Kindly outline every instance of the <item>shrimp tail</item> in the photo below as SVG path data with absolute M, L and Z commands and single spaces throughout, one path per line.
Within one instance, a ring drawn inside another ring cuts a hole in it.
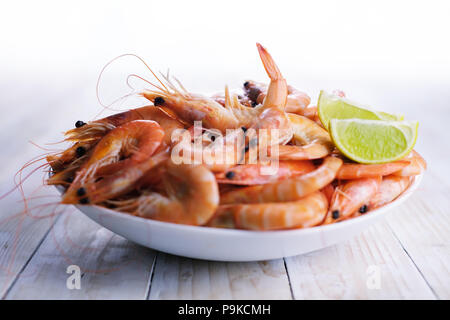
M 283 77 L 278 67 L 275 63 L 272 57 L 268 51 L 259 43 L 256 44 L 261 59 L 266 72 L 271 80 L 278 80 L 283 79 Z

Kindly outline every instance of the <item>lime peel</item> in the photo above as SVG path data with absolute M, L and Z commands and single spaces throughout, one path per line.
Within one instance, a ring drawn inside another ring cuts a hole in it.
M 323 90 L 321 90 L 318 101 L 318 116 L 324 127 L 328 129 L 329 125 L 331 119 L 354 119 L 352 118 L 371 120 L 375 120 L 396 121 L 403 120 L 403 115 L 391 114 L 375 110 L 369 107 L 350 100 L 346 98 L 331 94 Z

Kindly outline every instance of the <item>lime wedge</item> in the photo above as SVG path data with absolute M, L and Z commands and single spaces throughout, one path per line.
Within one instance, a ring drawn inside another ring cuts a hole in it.
M 325 128 L 329 129 L 329 123 L 331 119 L 360 119 L 375 120 L 398 121 L 403 120 L 403 116 L 391 114 L 374 110 L 369 107 L 362 105 L 345 98 L 340 97 L 336 95 L 330 94 L 322 90 L 320 93 L 318 103 L 318 113 L 320 120 Z
M 373 120 L 351 119 L 332 119 L 330 122 L 330 135 L 337 148 L 347 157 L 357 162 L 366 164 L 375 163 L 384 163 L 394 161 L 405 157 L 413 148 L 416 142 L 418 129 L 418 121 L 387 121 Z

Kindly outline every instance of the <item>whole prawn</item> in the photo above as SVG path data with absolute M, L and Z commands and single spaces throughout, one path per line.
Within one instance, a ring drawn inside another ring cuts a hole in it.
M 319 159 L 327 156 L 333 151 L 334 147 L 328 132 L 315 122 L 305 117 L 295 114 L 287 114 L 293 130 L 293 137 L 292 141 L 295 145 L 284 145 L 278 146 L 278 156 L 280 160 L 296 160 Z
M 118 211 L 125 211 L 137 216 L 163 221 L 183 224 L 198 225 L 203 225 L 210 220 L 216 210 L 219 203 L 219 195 L 217 183 L 214 176 L 211 171 L 204 166 L 183 164 L 177 165 L 170 161 L 167 161 L 164 173 L 162 177 L 164 194 L 156 192 L 145 192 L 138 196 L 130 199 L 115 201 L 112 202 Z
M 49 184 L 57 184 L 57 181 L 66 181 L 63 179 L 72 178 L 70 173 L 78 169 L 82 161 L 103 136 L 113 129 L 128 122 L 136 120 L 151 120 L 155 121 L 161 126 L 165 133 L 163 142 L 169 145 L 171 142 L 171 137 L 173 132 L 178 129 L 183 129 L 185 126 L 173 113 L 170 109 L 151 106 L 147 106 L 123 112 L 101 119 L 85 123 L 77 120 L 76 127 L 65 132 L 66 141 L 74 142 L 74 144 L 62 152 L 52 154 L 47 156 L 47 161 L 52 168 L 55 174 L 48 180 Z
M 290 124 L 284 111 L 287 97 L 287 86 L 286 81 L 281 74 L 273 59 L 264 47 L 257 43 L 258 50 L 265 69 L 271 81 L 268 87 L 266 96 L 262 105 L 256 108 L 250 108 L 241 104 L 236 96 L 231 97 L 227 87 L 225 90 L 225 106 L 208 97 L 190 93 L 183 88 L 179 89 L 174 86 L 166 76 L 167 86 L 162 87 L 154 85 L 158 90 L 146 90 L 141 94 L 157 106 L 164 106 L 170 109 L 186 122 L 193 124 L 194 121 L 202 121 L 202 125 L 207 128 L 213 128 L 225 133 L 226 129 L 234 129 L 243 127 L 257 130 L 262 129 L 278 129 L 283 131 L 281 135 L 279 143 L 285 143 L 289 141 L 292 136 L 292 130 Z
M 298 90 L 292 86 L 287 85 L 288 93 L 285 110 L 287 112 L 302 114 L 311 101 L 310 97 L 305 93 Z M 244 89 L 248 98 L 252 103 L 253 106 L 258 106 L 256 105 L 262 104 L 267 95 L 268 89 L 268 85 L 258 82 L 249 80 L 244 83 Z
M 260 174 L 264 169 L 262 164 L 245 164 L 234 166 L 223 172 L 216 173 L 216 178 L 219 183 L 224 184 L 247 185 L 260 185 L 274 182 L 291 177 L 302 175 L 312 171 L 316 168 L 311 161 L 305 160 L 307 161 L 280 161 L 278 164 L 278 168 L 275 174 L 271 175 L 266 175 Z
M 258 230 L 272 230 L 311 227 L 320 224 L 323 220 L 326 214 L 328 206 L 328 200 L 322 192 L 318 191 L 296 201 L 280 203 L 237 204 L 233 205 L 224 205 L 220 206 L 215 215 L 209 222 L 207 226 L 216 227 L 231 227 L 243 229 Z
M 358 210 L 365 212 L 367 209 L 367 205 L 377 192 L 381 182 L 381 177 L 369 178 L 350 180 L 339 186 L 335 190 L 331 200 L 329 209 L 324 223 L 327 224 L 342 220 L 347 218 L 354 214 Z
M 77 122 L 77 127 L 69 130 L 65 133 L 66 141 L 88 141 L 102 138 L 105 134 L 111 130 L 128 122 L 136 120 L 152 120 L 157 122 L 163 129 L 165 133 L 164 142 L 170 144 L 171 135 L 174 130 L 186 128 L 185 126 L 173 113 L 170 109 L 161 107 L 149 106 L 145 106 L 139 108 L 133 109 L 106 117 L 105 118 L 85 123 L 81 121 Z
M 334 180 L 337 172 L 342 164 L 342 160 L 334 157 L 327 157 L 319 168 L 309 173 L 296 177 L 286 179 L 273 183 L 242 188 L 223 194 L 221 198 L 221 204 L 252 203 L 279 202 L 290 201 L 294 201 L 323 188 Z
M 77 204 L 98 203 L 123 194 L 131 190 L 136 182 L 150 169 L 168 157 L 168 152 L 161 152 L 157 156 L 151 157 L 160 146 L 164 136 L 164 131 L 156 122 L 147 120 L 134 120 L 112 130 L 106 135 L 101 140 L 96 146 L 88 160 L 77 173 L 75 179 L 62 197 L 62 203 L 69 204 Z
M 390 175 L 383 178 L 376 193 L 370 201 L 368 207 L 370 210 L 384 205 L 394 200 L 407 189 L 411 182 L 410 177 L 405 177 Z

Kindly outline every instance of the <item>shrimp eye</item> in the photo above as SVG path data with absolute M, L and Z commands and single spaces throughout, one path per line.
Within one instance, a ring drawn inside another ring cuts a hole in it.
M 86 197 L 79 200 L 80 205 L 81 204 L 88 204 L 89 203 L 89 199 Z
M 210 138 L 211 141 L 214 142 L 216 138 L 215 135 L 211 135 Z
M 254 101 L 251 102 L 252 107 L 256 107 L 257 105 L 258 104 Z
M 235 176 L 235 172 L 231 171 L 230 171 L 225 174 L 225 175 L 227 179 L 231 179 Z
M 246 81 L 246 83 L 245 81 L 243 85 L 245 89 L 247 89 L 249 85 L 249 81 Z
M 156 97 L 154 100 L 154 106 L 157 106 L 162 105 L 166 102 L 165 101 L 162 97 Z
M 363 205 L 359 210 L 360 213 L 363 214 L 367 212 L 368 210 L 368 209 L 367 205 Z
M 334 210 L 332 213 L 332 218 L 334 219 L 338 219 L 339 217 L 339 210 Z
M 78 120 L 77 122 L 76 120 L 75 127 L 78 128 L 84 126 L 86 123 L 80 120 Z
M 77 195 L 79 196 L 83 196 L 87 193 L 86 192 L 85 188 L 82 187 L 77 190 Z
M 75 151 L 77 156 L 77 157 L 81 157 L 82 156 L 86 153 L 86 149 L 84 147 L 80 146 L 78 147 L 77 147 Z

